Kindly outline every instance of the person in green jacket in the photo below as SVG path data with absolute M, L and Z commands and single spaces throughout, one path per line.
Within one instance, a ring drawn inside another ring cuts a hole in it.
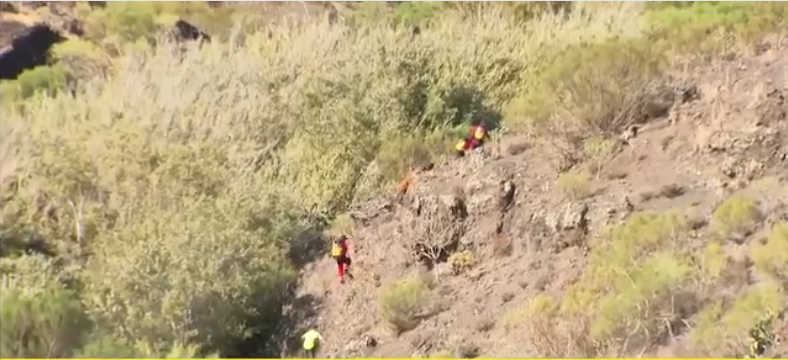
M 323 339 L 321 335 L 316 329 L 311 329 L 302 335 L 303 343 L 303 347 L 305 354 L 307 358 L 315 358 L 319 349 L 320 343 Z

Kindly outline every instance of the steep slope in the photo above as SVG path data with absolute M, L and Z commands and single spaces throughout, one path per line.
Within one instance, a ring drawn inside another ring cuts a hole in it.
M 499 321 L 541 291 L 559 295 L 583 273 L 594 234 L 607 225 L 617 223 L 635 211 L 677 210 L 698 216 L 698 241 L 702 243 L 706 220 L 721 201 L 731 196 L 746 196 L 756 199 L 764 218 L 757 230 L 740 243 L 725 243 L 725 251 L 734 259 L 741 259 L 755 240 L 761 238 L 775 222 L 788 219 L 788 124 L 785 98 L 788 85 L 788 47 L 767 50 L 758 55 L 719 61 L 682 76 L 698 90 L 698 97 L 673 107 L 671 114 L 647 125 L 616 154 L 590 183 L 590 197 L 571 202 L 555 184 L 558 175 L 536 145 L 517 154 L 517 149 L 529 146 L 527 138 L 505 137 L 499 147 L 507 151 L 486 158 L 480 155 L 452 161 L 422 175 L 402 206 L 383 198 L 359 207 L 355 234 L 354 279 L 343 286 L 337 281 L 333 262 L 327 258 L 308 265 L 303 271 L 298 297 L 308 311 L 300 315 L 294 334 L 310 326 L 318 326 L 327 338 L 323 355 L 335 357 L 367 356 L 392 357 L 424 356 L 440 350 L 458 356 L 522 357 L 531 355 L 528 344 Z M 414 209 L 450 201 L 457 195 L 465 199 L 469 213 L 461 247 L 472 250 L 479 262 L 469 270 L 455 276 L 447 263 L 430 271 L 416 264 L 407 246 L 412 243 Z M 415 274 L 432 285 L 430 300 L 416 328 L 397 335 L 377 314 L 381 286 L 409 274 Z M 515 186 L 514 204 L 501 216 L 502 181 L 510 179 Z M 654 354 L 661 356 L 682 356 L 681 335 Z

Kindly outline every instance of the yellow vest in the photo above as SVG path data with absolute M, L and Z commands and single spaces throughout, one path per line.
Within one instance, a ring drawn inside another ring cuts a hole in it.
M 466 140 L 462 139 L 464 140 L 460 140 L 456 145 L 455 149 L 458 151 L 462 151 L 466 148 L 465 147 Z
M 310 350 L 314 349 L 318 341 L 321 337 L 321 336 L 316 330 L 312 329 L 308 331 L 302 336 L 303 340 L 304 338 L 303 347 L 306 350 Z
M 485 131 L 483 128 L 479 127 L 475 130 L 474 135 L 475 139 L 477 140 L 481 140 L 483 139 L 485 135 Z
M 341 256 L 342 254 L 342 248 L 340 244 L 338 244 L 334 243 L 332 247 L 331 254 L 331 256 L 337 258 Z

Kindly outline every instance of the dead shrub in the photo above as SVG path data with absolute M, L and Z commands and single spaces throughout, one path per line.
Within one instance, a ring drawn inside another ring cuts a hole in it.
M 463 200 L 454 197 L 454 203 L 450 206 L 446 206 L 440 199 L 434 198 L 431 206 L 426 204 L 422 205 L 421 216 L 412 218 L 404 223 L 401 228 L 404 238 L 403 244 L 412 255 L 415 260 L 431 267 L 440 262 L 446 261 L 451 253 L 456 249 L 460 238 L 465 233 L 465 224 L 464 219 L 467 214 Z

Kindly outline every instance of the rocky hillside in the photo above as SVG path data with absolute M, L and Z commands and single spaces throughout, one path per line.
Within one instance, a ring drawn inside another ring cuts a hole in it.
M 345 2 L 148 2 L 3 2 L 3 26 L 24 32 L 0 50 L 0 314 L 0 358 L 182 358 L 298 356 L 300 334 L 314 326 L 326 337 L 320 355 L 336 357 L 636 357 L 745 356 L 751 331 L 762 327 L 765 356 L 785 355 L 786 309 L 788 302 L 788 123 L 785 99 L 788 82 L 788 3 L 780 2 Z M 341 232 L 350 235 L 354 278 L 341 285 L 325 245 Z M 489 124 L 491 138 L 483 152 L 456 159 L 451 149 L 472 123 Z
M 756 55 L 738 56 L 675 73 L 683 79 L 668 113 L 631 133 L 597 170 L 570 181 L 557 175 L 539 148 L 516 136 L 505 136 L 499 143 L 488 145 L 487 154 L 451 161 L 421 174 L 401 205 L 382 198 L 358 206 L 354 213 L 355 279 L 342 286 L 337 280 L 332 260 L 316 261 L 301 271 L 300 296 L 291 311 L 298 317 L 298 331 L 312 325 L 322 329 L 327 339 L 325 357 L 390 357 L 455 356 L 459 357 L 590 356 L 600 354 L 559 343 L 567 334 L 551 334 L 547 340 L 534 333 L 523 310 L 541 293 L 561 299 L 567 297 L 601 259 L 610 244 L 604 228 L 646 221 L 643 214 L 675 214 L 689 223 L 674 235 L 680 248 L 710 250 L 709 244 L 720 244 L 722 278 L 711 292 L 694 283 L 683 289 L 697 295 L 690 299 L 675 298 L 675 309 L 665 321 L 681 317 L 688 319 L 717 297 L 731 303 L 740 289 L 758 286 L 759 278 L 751 255 L 780 223 L 783 235 L 772 235 L 773 251 L 786 249 L 785 227 L 788 220 L 788 110 L 788 47 L 785 43 Z M 679 357 L 714 355 L 708 349 L 724 349 L 728 357 L 746 349 L 742 339 L 727 339 L 723 347 L 716 348 L 686 326 L 672 325 L 673 335 L 640 343 L 637 347 L 607 348 L 601 354 Z M 459 230 L 460 254 L 429 269 L 419 264 L 413 245 L 421 242 L 439 244 Z M 450 208 L 460 202 L 467 208 L 468 217 L 452 217 Z M 592 169 L 592 163 L 577 164 L 578 169 Z M 785 264 L 785 252 L 773 261 Z M 510 182 L 514 188 L 514 197 L 504 186 Z M 733 229 L 718 236 L 720 228 Z M 697 259 L 689 265 L 703 267 Z M 650 236 L 644 231 L 632 236 Z

